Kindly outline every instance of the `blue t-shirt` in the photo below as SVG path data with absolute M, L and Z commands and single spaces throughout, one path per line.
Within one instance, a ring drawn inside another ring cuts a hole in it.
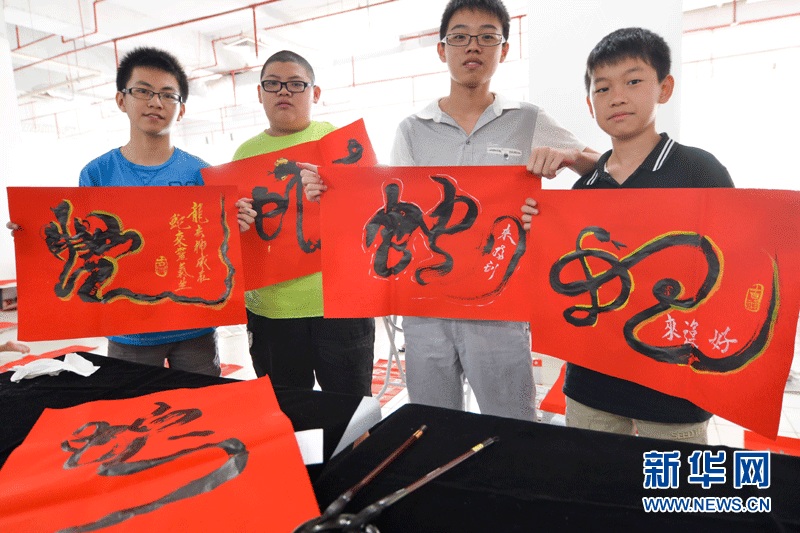
M 85 166 L 80 174 L 79 186 L 158 186 L 181 185 L 204 185 L 200 169 L 210 166 L 205 161 L 175 147 L 171 157 L 164 164 L 153 166 L 138 165 L 126 160 L 118 147 L 95 159 Z M 192 339 L 213 332 L 213 328 L 196 329 L 136 334 L 109 337 L 110 340 L 123 344 L 151 346 Z

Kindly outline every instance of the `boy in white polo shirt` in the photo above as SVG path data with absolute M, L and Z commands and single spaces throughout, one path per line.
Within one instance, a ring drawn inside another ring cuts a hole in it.
M 509 15 L 501 0 L 451 0 L 444 10 L 437 49 L 441 61 L 447 64 L 451 79 L 449 95 L 433 102 L 418 113 L 407 118 L 399 125 L 391 157 L 391 165 L 404 166 L 527 165 L 530 172 L 551 178 L 560 167 L 568 166 L 580 174 L 592 169 L 598 156 L 536 106 L 507 99 L 489 90 L 491 78 L 508 53 Z M 534 392 L 528 323 L 438 318 L 404 317 L 403 323 L 406 345 L 407 388 L 411 402 L 462 410 L 464 406 L 463 382 L 466 377 L 473 390 L 482 413 L 527 420 L 535 420 Z M 318 198 L 326 188 L 312 168 L 303 171 L 303 181 L 308 199 Z

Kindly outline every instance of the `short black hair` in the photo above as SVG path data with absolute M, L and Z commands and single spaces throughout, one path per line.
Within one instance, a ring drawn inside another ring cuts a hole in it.
M 163 50 L 151 47 L 139 47 L 126 54 L 122 59 L 117 70 L 116 84 L 118 92 L 125 89 L 131 78 L 133 69 L 137 67 L 153 68 L 173 75 L 178 83 L 178 89 L 185 102 L 189 97 L 189 86 L 187 76 L 182 66 L 175 56 Z
M 670 74 L 671 64 L 671 52 L 669 46 L 663 37 L 647 29 L 636 27 L 630 27 L 617 30 L 607 35 L 593 48 L 587 59 L 585 78 L 587 94 L 590 90 L 591 80 L 594 71 L 597 67 L 616 64 L 625 59 L 640 59 L 655 69 L 660 83 Z
M 262 68 L 260 75 L 262 79 L 267 66 L 273 63 L 278 62 L 294 63 L 299 65 L 305 69 L 310 78 L 311 85 L 314 85 L 315 81 L 315 76 L 314 71 L 310 63 L 302 56 L 294 52 L 287 50 L 283 50 L 273 54 L 267 59 Z
M 442 16 L 439 35 L 440 39 L 444 39 L 450 22 L 455 13 L 460 10 L 472 10 L 479 11 L 496 16 L 501 23 L 503 37 L 507 40 L 509 36 L 510 26 L 510 16 L 505 6 L 501 0 L 450 0 L 446 7 Z

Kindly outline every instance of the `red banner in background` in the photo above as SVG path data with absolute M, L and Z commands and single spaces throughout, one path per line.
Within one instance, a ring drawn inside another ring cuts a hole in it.
M 268 377 L 259 379 L 196 389 L 177 389 L 124 400 L 97 401 L 66 409 L 46 409 L 22 444 L 10 455 L 0 474 L 0 492 L 3 496 L 3 510 L 0 514 L 0 531 L 187 531 L 288 532 L 304 521 L 320 514 L 289 418 L 280 411 Z
M 245 290 L 251 290 L 319 272 L 321 268 L 320 256 L 319 203 L 305 200 L 297 162 L 303 162 L 322 165 L 338 165 L 375 166 L 377 160 L 362 119 L 325 135 L 322 139 L 297 145 L 286 149 L 201 170 L 206 184 L 236 185 L 240 197 L 253 198 L 257 215 L 254 228 L 242 234 L 242 256 L 245 269 Z
M 536 252 L 535 271 L 528 294 L 535 304 L 530 318 L 534 350 L 686 399 L 713 413 L 774 439 L 778 429 L 783 393 L 793 354 L 800 297 L 800 251 L 796 237 L 800 224 L 800 193 L 791 191 L 727 189 L 638 189 L 606 191 L 541 191 L 536 197 L 541 210 L 532 227 L 530 245 Z
M 27 341 L 101 336 L 197 328 L 246 322 L 242 285 L 240 281 L 240 253 L 235 190 L 231 187 L 109 187 L 41 188 L 12 187 L 8 189 L 10 218 L 24 229 L 15 233 L 15 243 L 18 295 L 19 339 Z
M 522 167 L 379 167 L 360 169 L 331 166 L 320 170 L 328 189 L 321 201 L 321 232 L 325 246 L 322 252 L 325 317 L 367 317 L 389 315 L 425 316 L 501 320 L 528 320 L 530 299 L 526 289 L 528 273 L 525 233 L 522 228 L 520 208 L 526 197 L 534 196 L 541 183 Z

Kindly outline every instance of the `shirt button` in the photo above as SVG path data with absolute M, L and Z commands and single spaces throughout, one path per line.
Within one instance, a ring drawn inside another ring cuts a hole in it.
M 466 141 L 466 145 L 470 145 L 471 143 L 471 141 L 469 139 Z

